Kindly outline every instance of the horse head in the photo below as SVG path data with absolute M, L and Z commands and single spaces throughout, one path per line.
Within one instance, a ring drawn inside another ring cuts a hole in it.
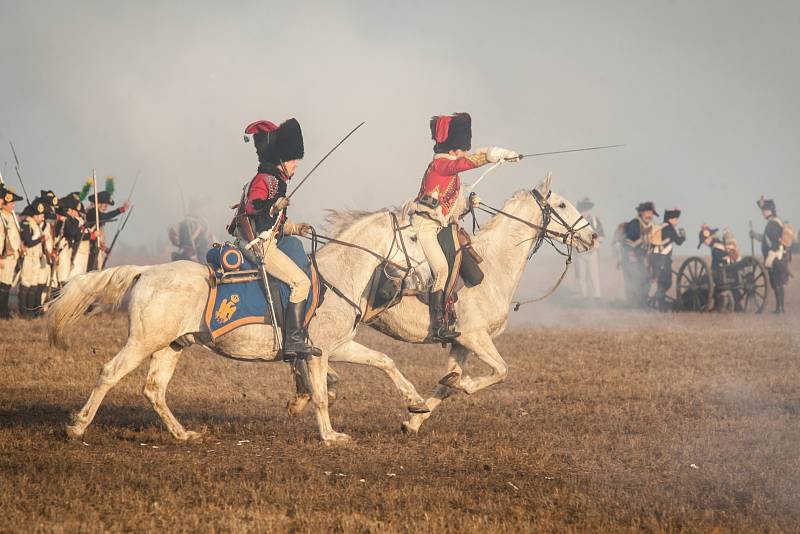
M 551 173 L 547 173 L 546 178 L 536 187 L 531 191 L 542 212 L 546 231 L 551 238 L 573 248 L 577 252 L 586 252 L 593 247 L 597 236 L 590 224 L 570 201 L 558 194 L 552 191 L 552 185 L 553 177 Z

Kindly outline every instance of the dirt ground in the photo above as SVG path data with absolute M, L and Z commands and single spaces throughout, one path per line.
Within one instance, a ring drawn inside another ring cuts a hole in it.
M 800 392 L 798 291 L 792 292 L 790 311 L 785 317 L 639 313 L 603 307 L 582 311 L 541 306 L 529 309 L 528 325 L 516 325 L 496 342 L 511 367 L 507 382 L 471 397 L 460 394 L 448 399 L 415 437 L 398 432 L 405 415 L 403 400 L 380 371 L 340 365 L 339 401 L 332 408 L 334 426 L 356 438 L 353 444 L 328 448 L 318 442 L 311 412 L 290 419 L 284 407 L 292 391 L 287 366 L 232 362 L 191 348 L 181 361 L 167 397 L 173 410 L 188 429 L 206 431 L 205 440 L 186 444 L 173 441 L 141 393 L 145 368 L 138 369 L 109 394 L 83 441 L 66 441 L 62 429 L 70 414 L 84 402 L 101 366 L 124 343 L 125 316 L 102 316 L 83 324 L 71 353 L 62 354 L 47 345 L 43 321 L 0 323 L 0 531 L 240 531 L 475 532 L 648 530 L 653 531 L 797 531 L 800 527 Z M 424 395 L 443 373 L 445 354 L 441 349 L 406 345 L 362 329 L 360 340 L 391 355 Z M 476 363 L 467 370 L 474 375 L 487 371 Z

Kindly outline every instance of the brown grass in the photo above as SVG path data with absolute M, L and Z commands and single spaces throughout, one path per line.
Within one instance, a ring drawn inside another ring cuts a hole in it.
M 145 369 L 138 369 L 109 394 L 84 442 L 66 442 L 61 431 L 69 413 L 84 402 L 101 366 L 124 342 L 124 316 L 98 317 L 79 336 L 74 352 L 64 355 L 47 346 L 42 322 L 1 324 L 0 391 L 0 531 L 201 530 L 205 531 L 451 531 L 762 530 L 793 531 L 800 525 L 800 382 L 797 314 L 783 318 L 722 315 L 661 315 L 597 310 L 579 326 L 566 328 L 554 322 L 512 330 L 497 341 L 511 368 L 507 383 L 472 397 L 449 398 L 415 438 L 397 432 L 405 416 L 403 402 L 385 377 L 375 370 L 341 366 L 340 400 L 332 409 L 335 427 L 356 437 L 355 445 L 328 448 L 318 443 L 311 413 L 290 420 L 283 407 L 292 390 L 286 366 L 235 363 L 193 349 L 186 352 L 171 386 L 169 400 L 179 419 L 190 429 L 207 428 L 208 437 L 200 443 L 178 444 L 171 439 L 141 394 Z M 361 340 L 392 355 L 422 393 L 430 390 L 442 371 L 446 354 L 440 349 L 405 345 L 363 330 Z M 470 372 L 485 372 L 475 364 Z

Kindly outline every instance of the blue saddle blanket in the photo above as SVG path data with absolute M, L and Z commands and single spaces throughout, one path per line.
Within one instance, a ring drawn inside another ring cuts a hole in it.
M 227 243 L 223 245 L 216 245 L 207 252 L 206 259 L 216 283 L 212 283 L 209 292 L 204 319 L 213 340 L 239 327 L 251 324 L 269 324 L 271 315 L 260 273 L 245 277 L 240 281 L 231 282 L 225 280 L 225 276 L 248 270 L 258 270 L 258 266 L 247 259 L 239 248 L 232 244 Z M 305 324 L 309 323 L 320 302 L 321 290 L 317 273 L 309 259 L 300 240 L 291 236 L 285 236 L 278 241 L 278 248 L 300 267 L 312 282 L 306 305 Z M 290 289 L 288 285 L 270 277 L 276 315 L 280 318 L 289 301 Z M 278 291 L 273 290 L 277 285 Z

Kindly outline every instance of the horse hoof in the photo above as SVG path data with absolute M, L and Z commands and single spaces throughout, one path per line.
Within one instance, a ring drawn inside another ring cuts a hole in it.
M 412 404 L 407 407 L 408 412 L 414 414 L 419 414 L 430 413 L 430 410 L 425 402 L 422 401 L 417 403 Z
M 409 422 L 403 422 L 401 426 L 401 430 L 403 434 L 408 435 L 416 435 L 418 432 L 418 430 L 412 427 Z
M 84 432 L 79 429 L 77 425 L 67 425 L 65 428 L 65 433 L 67 438 L 71 440 L 75 440 L 81 438 Z
M 329 407 L 333 405 L 336 402 L 337 398 L 337 391 L 334 389 L 330 389 L 329 387 L 328 392 L 328 403 Z
M 204 432 L 187 431 L 177 440 L 185 442 L 201 440 L 204 436 Z
M 446 375 L 441 379 L 439 380 L 438 384 L 455 389 L 463 390 L 460 384 L 461 377 L 459 373 L 455 372 L 451 372 Z

